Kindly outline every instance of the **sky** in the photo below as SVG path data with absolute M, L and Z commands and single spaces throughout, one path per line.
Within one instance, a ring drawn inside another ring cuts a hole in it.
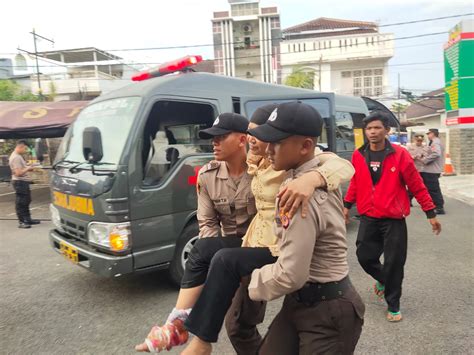
M 54 47 L 44 40 L 38 43 L 38 51 L 86 47 L 96 47 L 103 50 L 111 50 L 126 60 L 141 63 L 158 63 L 189 54 L 202 54 L 206 60 L 213 58 L 212 46 L 205 46 L 193 48 L 131 51 L 114 51 L 119 49 L 150 48 L 189 45 L 212 45 L 211 21 L 213 11 L 227 10 L 229 6 L 227 0 L 217 0 L 197 1 L 193 0 L 161 1 L 84 0 L 77 2 L 50 0 L 24 0 L 20 1 L 8 1 L 3 4 L 0 25 L 0 58 L 6 53 L 15 53 L 18 47 L 33 51 L 32 28 L 41 35 L 55 40 Z M 366 0 L 351 1 L 343 0 L 328 2 L 309 0 L 260 0 L 261 6 L 279 6 L 282 29 L 321 17 L 326 17 L 350 20 L 378 22 L 381 26 L 401 22 L 470 13 L 474 12 L 473 0 L 386 0 L 382 1 Z M 418 94 L 444 86 L 443 59 L 443 44 L 447 41 L 448 31 L 462 19 L 474 18 L 471 16 L 406 25 L 381 27 L 381 33 L 393 33 L 395 38 L 441 32 L 445 34 L 395 41 L 395 55 L 389 62 L 390 84 L 396 92 L 400 75 L 400 87 Z

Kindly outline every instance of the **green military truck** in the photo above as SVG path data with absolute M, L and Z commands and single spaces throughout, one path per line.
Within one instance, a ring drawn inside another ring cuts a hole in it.
M 361 121 L 369 111 L 362 98 L 342 96 L 204 73 L 186 72 L 163 75 L 169 72 L 184 71 L 200 57 L 186 57 L 175 63 L 169 63 L 152 72 L 142 73 L 135 78 L 137 82 L 94 100 L 81 113 L 66 133 L 57 154 L 51 176 L 52 203 L 50 209 L 54 228 L 50 232 L 50 241 L 53 248 L 74 263 L 92 272 L 108 277 L 160 269 L 169 269 L 172 280 L 178 283 L 182 275 L 187 256 L 198 234 L 195 187 L 198 170 L 213 157 L 211 142 L 199 139 L 198 131 L 211 125 L 221 112 L 237 112 L 249 117 L 260 106 L 268 103 L 300 100 L 315 107 L 325 119 L 325 130 L 320 142 L 323 147 L 349 159 L 361 136 Z

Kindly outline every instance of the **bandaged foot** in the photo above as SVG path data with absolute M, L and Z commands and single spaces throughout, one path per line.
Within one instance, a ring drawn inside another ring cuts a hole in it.
M 168 322 L 164 325 L 160 327 L 158 326 L 154 326 L 143 344 L 138 345 L 134 348 L 138 351 L 147 351 L 153 353 L 157 353 L 165 350 L 169 350 L 173 347 L 183 345 L 188 341 L 189 335 L 188 331 L 185 329 L 183 320 L 179 319 L 176 319 L 171 322 Z
M 167 319 L 166 323 L 172 323 L 174 320 L 179 319 L 185 322 L 191 312 L 192 309 L 191 308 L 185 309 L 179 309 L 173 308 L 172 312 L 169 315 Z

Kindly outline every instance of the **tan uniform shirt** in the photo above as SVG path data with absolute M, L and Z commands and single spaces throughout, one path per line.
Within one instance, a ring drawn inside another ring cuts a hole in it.
M 307 282 L 314 282 L 323 283 L 342 280 L 348 273 L 346 228 L 342 210 L 343 210 L 342 198 L 339 190 L 328 192 L 318 188 L 310 201 L 307 218 L 302 218 L 299 212 L 291 220 L 285 215 L 280 216 L 277 209 L 275 220 L 275 231 L 279 241 L 280 254 L 276 263 L 264 266 L 260 269 L 254 270 L 249 287 L 250 298 L 254 300 L 271 300 L 298 290 Z M 319 161 L 317 157 L 296 169 L 288 172 L 287 178 L 282 186 L 287 182 L 317 168 Z
M 275 199 L 282 183 L 286 177 L 286 171 L 274 171 L 269 161 L 260 156 L 256 156 L 249 153 L 247 161 L 248 167 L 248 173 L 253 176 L 251 187 L 254 196 L 257 209 L 257 213 L 253 219 L 243 240 L 242 246 L 247 247 L 269 247 L 273 256 L 279 256 L 278 239 L 274 233 Z M 315 152 L 320 161 L 320 165 L 315 170 L 319 172 L 325 181 L 329 191 L 334 190 L 339 188 L 341 182 L 350 181 L 354 173 L 354 169 L 351 163 L 347 160 L 339 157 L 335 154 L 330 152 L 323 152 L 317 148 Z
M 205 166 L 199 171 L 197 188 L 198 192 L 198 201 L 197 216 L 200 232 L 200 237 L 214 237 L 220 235 L 225 236 L 236 235 L 241 237 L 245 234 L 250 223 L 256 212 L 255 201 L 251 189 L 251 181 L 252 177 L 246 172 L 242 176 L 237 186 L 235 182 L 230 176 L 225 162 L 212 161 Z
M 422 172 L 423 170 L 424 164 L 423 159 L 427 157 L 430 153 L 429 148 L 425 145 L 424 144 L 420 146 L 416 145 L 416 143 L 409 143 L 411 144 L 407 144 L 407 149 L 413 159 L 418 172 Z
M 15 152 L 14 152 L 10 155 L 9 160 L 9 164 L 10 168 L 12 171 L 12 180 L 26 181 L 30 181 L 30 179 L 27 174 L 26 174 L 22 176 L 17 176 L 13 173 L 15 169 L 23 169 L 27 167 L 27 165 L 23 157 L 19 154 Z

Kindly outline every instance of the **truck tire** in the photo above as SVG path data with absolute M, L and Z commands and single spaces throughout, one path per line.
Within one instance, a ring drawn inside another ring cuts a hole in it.
M 193 221 L 188 225 L 184 228 L 177 242 L 174 256 L 169 268 L 169 275 L 172 282 L 175 286 L 180 286 L 182 278 L 184 274 L 184 270 L 188 255 L 197 239 L 199 234 L 199 226 L 197 221 Z

